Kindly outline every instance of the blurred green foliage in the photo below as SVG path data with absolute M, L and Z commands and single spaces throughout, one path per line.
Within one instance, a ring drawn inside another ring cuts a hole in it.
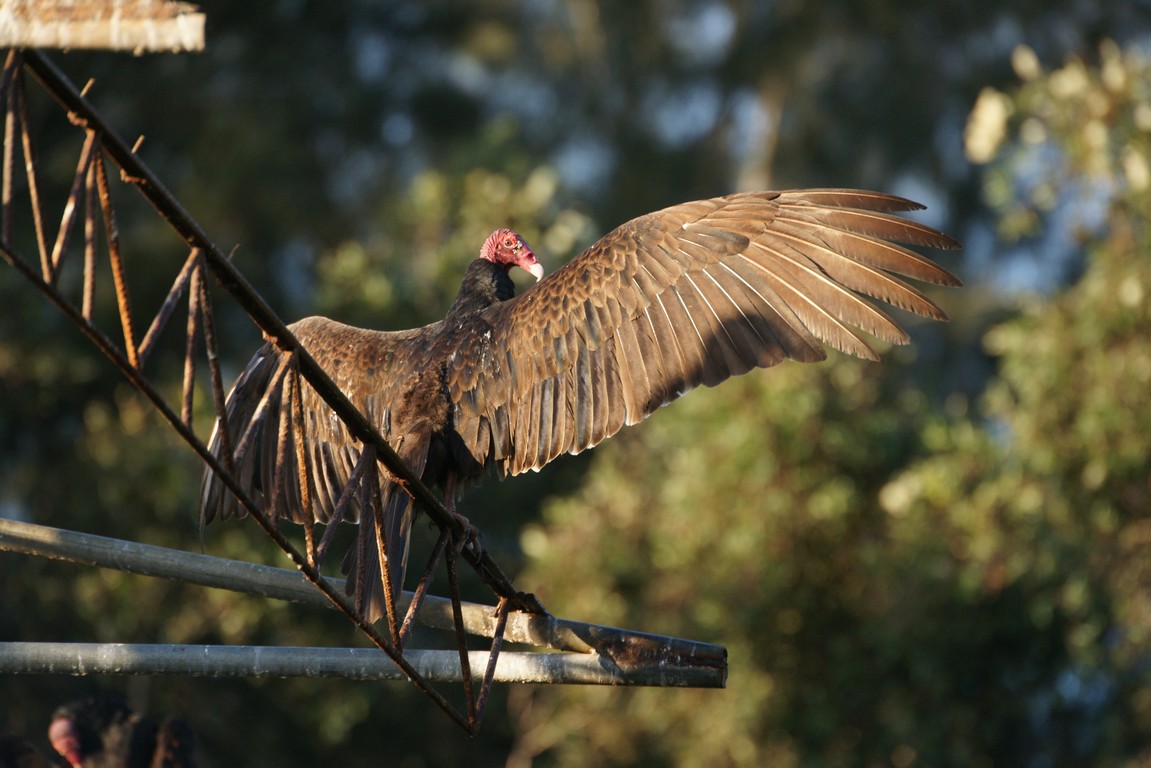
M 1140 3 L 925 6 L 909 3 L 539 2 L 321 4 L 206 3 L 209 50 L 201 56 L 130 58 L 78 53 L 54 56 L 78 83 L 94 74 L 93 102 L 127 138 L 144 133 L 143 156 L 190 210 L 286 319 L 317 311 L 371 327 L 409 327 L 441 316 L 484 235 L 500 225 L 519 229 L 551 270 L 619 221 L 666 204 L 749 186 L 860 185 L 929 200 L 932 222 L 969 241 L 964 290 L 936 297 L 956 318 L 950 328 L 914 327 L 915 348 L 888 350 L 881 365 L 842 359 L 769 371 L 697 393 L 586 455 L 477 491 L 462 503 L 519 583 L 561 616 L 725 644 L 731 657 L 727 691 L 499 688 L 479 739 L 468 739 L 409 686 L 317 681 L 43 677 L 0 679 L 2 727 L 42 742 L 53 706 L 98 686 L 126 693 L 142 709 L 185 716 L 199 736 L 203 765 L 509 765 L 1130 766 L 1151 764 L 1149 480 L 1151 340 L 1147 165 L 1151 162 L 1147 48 L 1127 43 L 1151 28 Z M 93 349 L 9 269 L 0 275 L 0 513 L 95 533 L 196 550 L 197 461 Z M 0 639 L 337 645 L 363 642 L 334 615 L 207 590 L 5 554 L 0 560 Z M 185 254 L 130 192 L 117 192 L 137 311 L 153 312 Z M 31 88 L 49 202 L 59 206 L 79 147 L 78 133 Z M 284 564 L 252 524 L 211 525 L 202 544 L 212 554 Z M 234 373 L 260 341 L 252 326 L 216 293 L 225 363 Z M 182 345 L 177 328 L 148 365 L 168 394 L 178 393 Z M 96 305 L 99 322 L 114 328 L 114 299 L 105 273 Z M 196 417 L 202 434 L 210 419 L 202 391 Z
M 1105 45 L 1102 75 L 1077 60 L 1000 95 L 1013 118 L 1000 129 L 1008 144 L 1034 141 L 1034 121 L 1063 162 L 1042 179 L 1015 180 L 1017 151 L 1007 151 L 988 177 L 989 195 L 1008 220 L 1028 202 L 996 197 L 1004 178 L 1071 197 L 1089 182 L 1108 190 L 1106 221 L 1086 243 L 1087 270 L 1078 282 L 1057 296 L 1024 298 L 1018 316 L 991 329 L 984 342 L 1000 367 L 972 408 L 952 417 L 889 385 L 893 368 L 838 359 L 821 369 L 792 367 L 693 397 L 598 451 L 583 490 L 546 508 L 544 522 L 526 529 L 522 540 L 545 600 L 570 612 L 606 611 L 608 621 L 691 637 L 721 637 L 732 653 L 729 693 L 649 691 L 515 691 L 513 702 L 520 724 L 519 757 L 543 753 L 555 765 L 712 762 L 737 765 L 1143 765 L 1151 756 L 1146 738 L 1151 712 L 1148 512 L 1151 508 L 1151 310 L 1144 296 L 1151 282 L 1146 182 L 1125 170 L 1150 158 L 1147 132 L 1129 130 L 1146 108 L 1147 57 Z M 1083 151 L 1082 135 L 1105 115 L 1110 143 Z M 1080 76 L 1080 100 L 1059 100 L 1066 78 Z M 588 712 L 618 712 L 609 724 L 588 721 Z

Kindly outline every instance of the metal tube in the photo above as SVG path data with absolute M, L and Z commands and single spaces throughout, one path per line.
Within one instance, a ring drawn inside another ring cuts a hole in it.
M 0 642 L 0 674 L 101 675 L 184 675 L 214 677 L 337 678 L 361 680 L 398 680 L 406 675 L 379 649 L 245 646 L 63 643 L 39 642 Z M 718 687 L 719 681 L 705 670 L 668 668 L 660 665 L 623 671 L 593 654 L 505 652 L 499 653 L 493 681 L 507 683 Z M 457 682 L 462 681 L 459 651 L 408 650 L 404 657 L 421 676 L 430 681 Z M 487 651 L 468 651 L 473 678 L 480 680 L 490 658 Z

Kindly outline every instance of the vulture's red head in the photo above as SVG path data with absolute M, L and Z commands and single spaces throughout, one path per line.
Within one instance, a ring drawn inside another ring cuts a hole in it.
M 480 258 L 493 262 L 502 266 L 507 270 L 514 266 L 518 266 L 533 275 L 537 281 L 543 277 L 544 271 L 534 253 L 520 235 L 507 228 L 496 230 L 486 239 L 481 250 Z

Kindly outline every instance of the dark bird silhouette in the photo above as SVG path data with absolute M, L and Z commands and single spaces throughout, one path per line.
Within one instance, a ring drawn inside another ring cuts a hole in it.
M 313 316 L 290 326 L 301 343 L 423 481 L 442 490 L 450 508 L 461 485 L 477 480 L 488 467 L 502 477 L 539 469 L 560 455 L 588 449 L 699 385 L 714 386 L 730 377 L 790 359 L 808 363 L 826 358 L 822 344 L 872 361 L 878 357 L 855 328 L 889 343 L 904 344 L 910 339 L 893 319 L 859 293 L 931 319 L 947 319 L 941 308 L 897 275 L 937 285 L 959 286 L 955 276 L 901 244 L 947 249 L 959 247 L 955 240 L 927 226 L 891 214 L 923 207 L 896 196 L 857 190 L 813 189 L 736 194 L 674 206 L 624 223 L 545 280 L 532 250 L 510 229 L 494 232 L 466 271 L 459 294 L 443 320 L 411 331 L 372 331 Z M 250 447 L 237 461 L 238 480 L 261 504 L 270 500 L 281 425 L 291 434 L 286 382 L 270 393 L 268 407 L 256 413 L 282 353 L 269 343 L 250 362 L 227 397 L 227 420 L 232 446 L 254 419 Z M 307 475 L 316 490 L 314 520 L 328 524 L 361 449 L 310 387 L 303 390 Z M 381 570 L 373 525 L 363 525 L 344 565 L 357 606 L 373 620 L 380 616 Z M 384 530 L 393 589 L 401 580 L 412 516 L 408 495 L 381 473 Z M 237 500 L 210 470 L 202 483 L 201 523 L 245 514 Z M 294 451 L 289 451 L 274 517 L 303 522 Z M 516 298 L 508 270 L 520 265 L 537 277 L 537 284 Z M 209 446 L 220 452 L 219 423 Z M 345 518 L 355 523 L 361 513 L 352 505 Z
M 169 718 L 158 724 L 147 716 L 135 711 L 117 697 L 102 695 L 75 700 L 58 708 L 54 714 L 48 733 L 52 746 L 74 768 L 192 768 L 194 764 L 192 735 L 184 721 Z

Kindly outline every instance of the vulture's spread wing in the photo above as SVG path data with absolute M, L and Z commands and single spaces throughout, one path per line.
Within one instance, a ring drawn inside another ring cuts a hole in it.
M 502 475 L 538 469 L 561 454 L 587 449 L 700 384 L 711 386 L 756 367 L 768 367 L 787 359 L 812 362 L 826 357 L 821 342 L 853 355 L 875 360 L 875 354 L 855 328 L 891 343 L 907 343 L 908 336 L 888 315 L 858 294 L 864 294 L 928 318 L 945 319 L 944 311 L 896 274 L 939 285 L 960 285 L 952 274 L 897 243 L 952 249 L 959 243 L 935 230 L 889 213 L 922 208 L 902 198 L 871 192 L 829 189 L 739 194 L 682 204 L 634 219 L 603 237 L 570 263 L 517 298 L 488 308 L 483 316 L 492 332 L 477 341 L 470 354 L 458 354 L 449 361 L 448 380 L 454 405 L 454 427 L 474 457 L 493 460 Z
M 429 338 L 434 338 L 435 325 L 407 331 L 381 332 L 358 328 L 320 317 L 310 317 L 292 324 L 289 328 L 348 398 L 376 427 L 382 436 L 394 444 L 405 438 L 411 448 L 410 432 L 419 431 L 433 414 L 426 402 L 408 402 L 422 394 L 440 392 L 439 377 L 427 363 Z M 227 399 L 227 415 L 233 449 L 237 454 L 236 475 L 242 486 L 254 494 L 256 502 L 268 503 L 278 470 L 280 495 L 270 515 L 304 523 L 306 515 L 299 487 L 295 449 L 295 421 L 290 414 L 292 378 L 279 371 L 285 357 L 272 344 L 265 344 L 237 379 Z M 305 436 L 305 458 L 313 500 L 313 516 L 317 522 L 328 523 L 361 452 L 359 444 L 310 385 L 299 389 Z M 214 473 L 209 471 L 203 477 L 201 496 L 202 523 L 210 522 L 217 515 L 224 519 L 246 515 L 242 507 Z M 210 452 L 220 456 L 220 432 L 218 423 L 209 443 Z M 288 447 L 285 466 L 277 468 L 275 460 L 281 441 Z M 357 521 L 358 506 L 347 509 L 352 521 Z

